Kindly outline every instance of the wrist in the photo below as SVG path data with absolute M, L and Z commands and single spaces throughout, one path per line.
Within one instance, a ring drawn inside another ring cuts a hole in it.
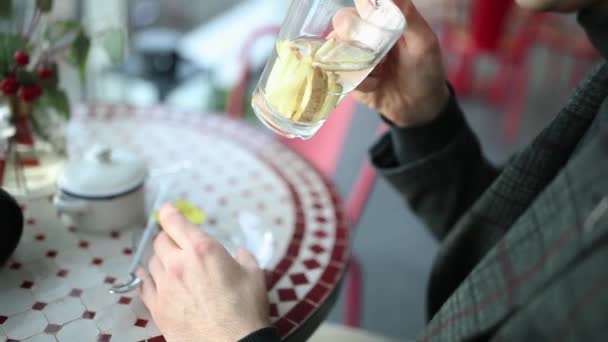
M 467 128 L 466 122 L 462 112 L 453 94 L 452 88 L 448 88 L 451 94 L 445 106 L 433 120 L 423 124 L 402 128 L 394 125 L 390 131 L 390 135 L 395 156 L 398 163 L 403 165 L 416 160 L 421 159 L 445 148 L 448 144 L 452 142 L 455 136 Z
M 255 322 L 251 321 L 252 322 L 242 322 L 235 326 L 235 336 L 241 339 L 246 336 L 250 335 L 252 333 L 270 326 L 270 320 L 260 320 Z
M 433 96 L 425 99 L 426 100 L 420 102 L 420 106 L 402 112 L 398 115 L 392 116 L 396 120 L 391 120 L 395 126 L 402 128 L 421 126 L 433 121 L 442 113 L 443 113 L 449 102 L 451 95 L 450 89 L 447 83 L 443 83 L 439 89 L 435 91 Z M 403 116 L 404 112 L 410 112 L 412 115 Z

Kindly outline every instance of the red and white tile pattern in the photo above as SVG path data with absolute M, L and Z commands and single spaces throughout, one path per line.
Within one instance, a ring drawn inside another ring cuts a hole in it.
M 275 251 L 266 272 L 272 319 L 283 337 L 290 335 L 313 314 L 337 286 L 348 259 L 348 233 L 339 199 L 333 186 L 303 160 L 271 137 L 238 122 L 214 115 L 171 111 L 161 107 L 141 109 L 117 105 L 80 107 L 69 129 L 69 146 L 71 155 L 79 155 L 94 142 L 134 150 L 146 158 L 151 168 L 161 168 L 176 162 L 189 160 L 195 167 L 179 176 L 173 196 L 193 201 L 209 215 L 204 228 L 220 239 L 231 235 L 237 225 L 237 214 L 243 210 L 255 213 L 276 238 Z M 124 278 L 132 253 L 134 230 L 97 235 L 83 233 L 58 218 L 46 200 L 24 203 L 24 212 L 28 223 L 17 251 L 0 273 L 0 340 L 33 341 L 163 341 L 148 312 L 135 294 L 119 296 L 109 294 L 107 290 L 112 284 Z

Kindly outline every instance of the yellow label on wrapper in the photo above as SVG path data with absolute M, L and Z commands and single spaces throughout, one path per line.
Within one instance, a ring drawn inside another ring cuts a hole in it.
M 187 220 L 193 224 L 198 225 L 202 224 L 206 220 L 206 216 L 202 210 L 198 208 L 195 204 L 190 201 L 186 200 L 177 200 L 171 203 L 182 215 L 184 215 Z M 158 224 L 160 223 L 158 210 L 154 211 L 153 215 Z

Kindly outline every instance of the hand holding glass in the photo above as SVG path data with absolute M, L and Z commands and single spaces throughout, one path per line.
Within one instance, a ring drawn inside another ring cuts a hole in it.
M 266 66 L 252 98 L 252 106 L 257 116 L 264 124 L 277 133 L 290 138 L 296 137 L 307 139 L 315 134 L 344 97 L 359 85 L 384 57 L 399 38 L 406 26 L 405 18 L 397 6 L 390 0 L 293 0 L 276 42 L 276 47 Z

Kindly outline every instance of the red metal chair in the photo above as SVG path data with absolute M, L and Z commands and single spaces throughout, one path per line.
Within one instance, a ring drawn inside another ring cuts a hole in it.
M 475 78 L 474 65 L 480 57 L 487 55 L 496 55 L 500 50 L 504 30 L 507 24 L 513 0 L 496 0 L 492 1 L 480 0 L 465 1 L 453 0 L 445 0 L 444 5 L 445 16 L 441 18 L 440 33 L 442 44 L 445 49 L 455 52 L 458 61 L 454 68 L 450 70 L 450 78 L 455 89 L 460 94 L 469 94 L 473 91 Z
M 530 32 L 531 27 L 522 23 L 526 15 L 514 10 L 512 0 L 499 0 L 495 1 L 477 0 L 467 1 L 447 0 L 444 4 L 449 15 L 442 19 L 440 35 L 444 50 L 454 55 L 457 60 L 454 66 L 448 69 L 449 78 L 458 95 L 480 94 L 491 103 L 495 105 L 505 105 L 502 128 L 504 139 L 512 143 L 517 138 L 523 112 L 528 81 L 526 59 L 532 36 Z M 492 77 L 479 80 L 475 67 L 482 57 L 490 57 L 498 63 L 497 73 Z
M 563 16 L 552 14 L 543 14 L 537 16 L 534 22 L 529 24 L 537 27 L 536 33 L 534 38 L 537 43 L 549 50 L 549 60 L 547 64 L 547 75 L 552 77 L 558 74 L 554 70 L 561 70 L 564 59 L 568 58 L 572 60 L 572 67 L 569 74 L 568 87 L 573 88 L 582 78 L 585 72 L 595 63 L 600 59 L 599 53 L 595 49 L 582 29 L 572 21 L 568 22 Z M 553 82 L 554 78 L 549 78 L 549 82 Z
M 346 97 L 316 135 L 308 140 L 278 138 L 310 162 L 319 170 L 328 177 L 334 177 L 337 165 L 347 136 L 356 103 L 352 97 Z M 238 83 L 230 94 L 225 110 L 231 115 L 236 116 L 242 115 L 246 91 L 250 76 L 251 68 L 248 54 L 256 40 L 265 35 L 276 35 L 279 29 L 277 26 L 260 28 L 252 33 L 241 51 L 241 72 Z M 346 211 L 351 230 L 357 225 L 373 188 L 376 177 L 375 171 L 366 159 L 362 166 L 346 201 Z M 361 298 L 363 290 L 363 270 L 354 253 L 351 258 L 349 270 L 346 276 L 345 283 L 346 298 L 344 312 L 344 324 L 348 326 L 359 327 L 361 319 Z M 383 130 L 383 125 L 380 125 L 379 130 Z
M 529 57 L 530 49 L 538 46 L 546 48 L 549 52 L 546 64 L 548 78 L 543 80 L 552 86 L 562 72 L 562 63 L 565 56 L 573 61 L 568 82 L 570 89 L 579 82 L 582 76 L 599 57 L 580 28 L 574 25 L 567 25 L 567 17 L 549 14 L 531 14 L 518 10 L 512 6 L 512 0 L 472 0 L 468 1 L 454 0 L 443 0 L 444 11 L 446 15 L 440 18 L 440 34 L 444 50 L 455 55 L 458 61 L 453 68 L 449 68 L 449 77 L 457 93 L 461 95 L 480 94 L 492 104 L 503 107 L 504 113 L 502 127 L 503 138 L 509 142 L 513 142 L 518 138 L 532 73 Z M 498 63 L 498 71 L 484 83 L 477 79 L 474 67 L 482 56 L 489 56 Z
M 542 81 L 552 87 L 559 83 L 559 77 L 566 72 L 569 79 L 567 83 L 569 89 L 573 89 L 594 63 L 599 60 L 599 56 L 580 27 L 571 25 L 567 22 L 570 18 L 553 14 L 540 14 L 528 15 L 522 14 L 522 26 L 511 39 L 511 46 L 502 56 L 499 71 L 494 83 L 490 88 L 489 100 L 495 104 L 505 103 L 505 114 L 503 124 L 503 135 L 511 142 L 515 140 L 519 131 L 533 75 L 530 62 L 529 55 L 532 48 L 539 47 L 547 50 L 545 66 L 546 72 L 540 74 L 548 76 Z M 570 70 L 564 70 L 564 59 L 569 59 L 573 62 Z

